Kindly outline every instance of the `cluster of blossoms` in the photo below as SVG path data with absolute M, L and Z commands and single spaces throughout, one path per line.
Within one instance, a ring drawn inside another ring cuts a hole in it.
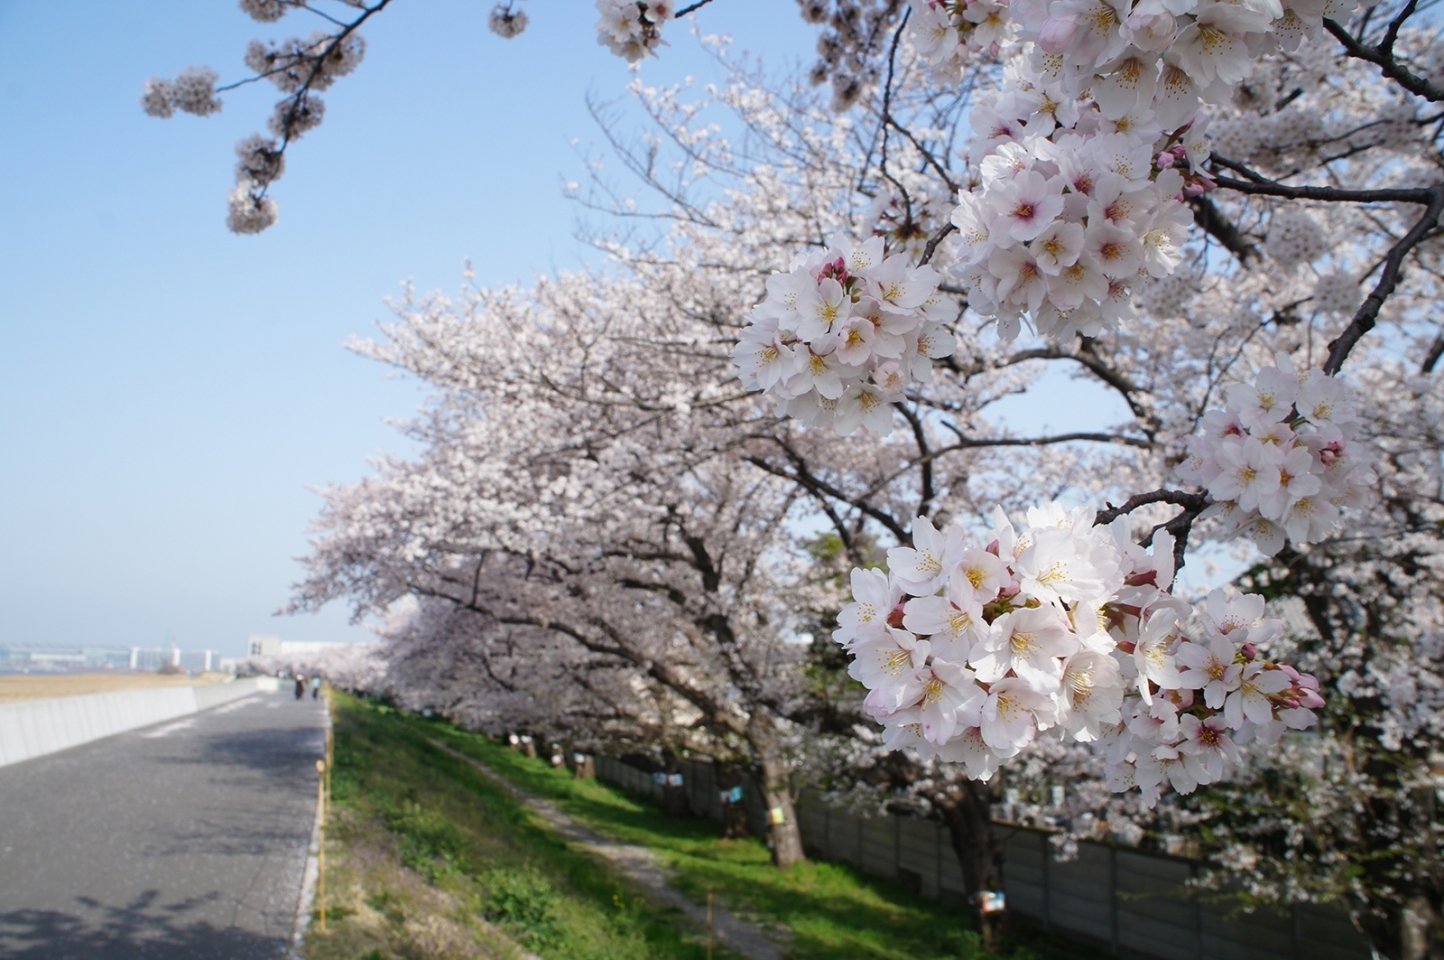
M 854 601 L 841 611 L 834 638 L 854 656 L 848 673 L 869 688 L 864 708 L 887 728 L 887 746 L 964 764 L 970 777 L 983 780 L 1046 730 L 1105 750 L 1110 787 L 1119 792 L 1137 786 L 1151 806 L 1165 784 L 1185 793 L 1226 776 L 1238 743 L 1275 741 L 1287 728 L 1301 729 L 1314 723 L 1312 709 L 1322 705 L 1315 679 L 1261 657 L 1259 647 L 1282 631 L 1278 621 L 1264 620 L 1262 597 L 1210 595 L 1197 640 L 1184 638 L 1181 624 L 1191 607 L 1169 593 L 1174 571 L 1172 537 L 1160 531 L 1150 552 L 1130 541 L 1127 518 L 1096 527 L 1089 508 L 1068 510 L 1055 503 L 1028 511 L 1027 527 L 1020 535 L 999 508 L 985 546 L 970 544 L 960 524 L 940 532 L 922 517 L 915 521 L 912 546 L 891 549 L 887 571 L 855 569 L 852 574 Z
M 1003 338 L 1016 338 L 1025 316 L 1040 333 L 1060 340 L 1113 328 L 1134 312 L 1130 286 L 1142 277 L 1165 278 L 1177 268 L 1191 215 L 1183 201 L 1214 186 L 1201 167 L 1209 152 L 1202 119 L 1195 119 L 1201 100 L 1219 100 L 1244 78 L 1252 60 L 1271 50 L 1296 50 L 1303 38 L 1319 35 L 1324 17 L 1346 17 L 1352 0 L 1292 0 L 1287 8 L 1278 0 L 1014 0 L 1010 3 L 912 0 L 912 43 L 936 69 L 956 76 L 968 54 L 999 54 L 1004 45 L 1020 44 L 998 96 L 974 109 L 970 157 L 976 165 L 973 190 L 963 192 L 952 222 L 962 231 L 961 276 L 970 289 L 969 305 L 985 316 L 997 317 Z
M 317 93 L 330 87 L 339 78 L 353 72 L 365 55 L 365 40 L 355 32 L 328 33 L 321 30 L 306 39 L 291 38 L 279 43 L 250 42 L 245 59 L 247 66 L 287 95 L 277 103 L 269 122 L 271 138 L 255 134 L 237 144 L 236 184 L 228 197 L 228 227 L 235 233 L 250 234 L 262 232 L 278 220 L 278 205 L 267 193 L 270 184 L 283 174 L 286 146 L 323 122 L 325 105 Z M 207 68 L 189 68 L 172 80 L 150 79 L 145 86 L 141 104 L 149 115 L 165 118 L 177 110 L 204 116 L 221 110 L 222 103 L 216 96 L 217 73 Z M 271 22 L 306 4 L 289 0 L 242 0 L 241 8 L 259 22 Z M 347 6 L 361 6 L 356 0 L 342 0 Z
M 217 73 L 209 68 L 190 67 L 178 74 L 174 80 L 152 78 L 146 82 L 141 100 L 144 111 L 149 115 L 167 119 L 177 111 L 203 116 L 218 112 L 223 105 L 216 95 Z
M 954 338 L 944 327 L 937 272 L 927 265 L 913 267 L 905 254 L 886 255 L 881 236 L 858 243 L 836 237 L 824 252 L 797 258 L 787 273 L 775 273 L 767 280 L 767 297 L 756 309 L 733 354 L 750 389 L 762 389 L 778 399 L 779 411 L 813 424 L 831 424 L 840 435 L 852 434 L 860 426 L 879 436 L 892 432 L 894 403 L 912 383 L 929 381 L 933 359 L 949 356 L 955 348 Z
M 1000 336 L 1009 341 L 1017 336 L 1025 315 L 1040 334 L 1064 341 L 1079 333 L 1092 337 L 1134 315 L 1131 287 L 1139 277 L 1167 278 L 1180 264 L 1192 214 L 1183 198 L 1204 189 L 1200 176 L 1180 169 L 1197 169 L 1208 153 L 1200 124 L 1176 135 L 1163 135 L 1155 120 L 1140 117 L 1112 120 L 1094 104 L 1082 109 L 1057 101 L 1043 88 L 1019 86 L 994 104 L 974 111 L 975 147 L 982 155 L 975 190 L 961 192 L 951 221 L 960 229 L 958 274 L 969 289 L 969 305 L 983 316 L 997 317 Z
M 525 11 L 515 8 L 512 0 L 498 4 L 494 7 L 489 16 L 489 29 L 495 34 L 505 39 L 511 39 L 523 33 L 528 25 L 529 18 Z
M 985 55 L 997 58 L 1005 44 L 1016 35 L 1017 30 L 1009 11 L 1007 0 L 944 0 L 910 0 L 910 28 L 913 46 L 942 80 L 955 80 L 965 68 L 970 56 Z
M 661 26 L 675 15 L 676 9 L 673 0 L 596 0 L 596 6 L 601 18 L 597 21 L 598 42 L 629 62 L 635 63 L 652 54 L 663 42 L 661 35 Z
M 1230 532 L 1247 532 L 1264 555 L 1274 556 L 1288 540 L 1297 543 L 1318 543 L 1341 525 L 1341 508 L 1360 505 L 1377 480 L 1357 441 L 1358 411 L 1346 384 L 1315 369 L 1300 375 L 1286 356 L 1279 355 L 1276 366 L 1262 369 L 1252 383 L 1231 384 L 1226 390 L 1226 407 L 1209 411 L 1202 420 L 1203 433 L 1187 438 L 1189 456 L 1176 470 L 1181 479 L 1205 487 L 1223 512 Z

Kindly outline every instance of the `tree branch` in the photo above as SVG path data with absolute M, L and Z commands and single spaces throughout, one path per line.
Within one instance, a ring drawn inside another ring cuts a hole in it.
M 1356 343 L 1375 326 L 1382 305 L 1395 289 L 1402 274 L 1404 259 L 1438 223 L 1444 211 L 1444 184 L 1437 184 L 1426 190 L 1430 197 L 1426 210 L 1410 231 L 1391 248 L 1385 259 L 1379 281 L 1341 334 L 1329 344 L 1329 356 L 1323 367 L 1324 372 L 1329 375 L 1337 374 Z
M 1339 23 L 1331 19 L 1324 19 L 1323 23 L 1326 29 L 1338 39 L 1350 56 L 1374 64 L 1379 67 L 1383 75 L 1393 80 L 1408 91 L 1433 102 L 1444 100 L 1444 87 L 1414 73 L 1402 64 L 1395 56 L 1392 48 L 1403 19 L 1416 6 L 1412 0 L 1395 22 L 1391 23 L 1383 44 L 1377 47 L 1366 45 Z

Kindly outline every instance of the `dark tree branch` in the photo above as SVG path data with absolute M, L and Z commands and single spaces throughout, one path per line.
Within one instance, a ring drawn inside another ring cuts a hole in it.
M 1161 489 L 1131 497 L 1117 508 L 1109 504 L 1095 514 L 1095 525 L 1106 524 L 1143 506 L 1156 503 L 1166 503 L 1184 507 L 1181 511 L 1168 521 L 1155 525 L 1139 543 L 1145 547 L 1150 547 L 1158 530 L 1167 530 L 1174 538 L 1174 575 L 1184 567 L 1189 536 L 1194 522 L 1212 503 L 1205 494 Z M 1160 588 L 1165 588 L 1169 585 L 1159 584 Z
M 1385 202 L 1400 202 L 1430 205 L 1437 192 L 1437 187 L 1356 189 L 1307 185 L 1302 186 L 1288 185 L 1266 178 L 1240 163 L 1215 154 L 1209 158 L 1212 165 L 1233 170 L 1247 179 L 1241 180 L 1215 175 L 1218 186 L 1246 194 L 1331 202 L 1377 203 Z
M 935 253 L 938 246 L 944 238 L 956 229 L 955 225 L 949 220 L 936 235 L 929 240 L 919 261 L 919 266 L 928 264 Z
M 1444 353 L 1444 332 L 1441 332 L 1434 340 L 1421 365 L 1421 374 L 1431 374 Z
M 1431 195 L 1425 212 L 1406 235 L 1393 246 L 1386 257 L 1378 282 L 1343 332 L 1329 344 L 1329 354 L 1323 368 L 1325 374 L 1334 375 L 1339 372 L 1355 344 L 1374 327 L 1384 302 L 1394 291 L 1402 274 L 1404 260 L 1409 254 L 1439 222 L 1444 210 L 1444 184 L 1438 184 L 1426 190 Z
M 1218 208 L 1205 194 L 1191 200 L 1195 223 L 1232 253 L 1241 264 L 1247 266 L 1251 259 L 1258 259 L 1259 255 L 1255 245 Z
M 1208 499 L 1204 494 L 1162 489 L 1135 495 L 1116 508 L 1110 503 L 1106 503 L 1105 508 L 1098 511 L 1095 516 L 1095 525 L 1107 525 L 1121 516 L 1127 515 L 1144 506 L 1159 503 L 1164 503 L 1201 510 L 1208 505 Z
M 1412 0 L 1391 26 L 1385 36 L 1385 42 L 1376 47 L 1365 44 L 1345 27 L 1330 18 L 1323 21 L 1325 28 L 1338 39 L 1350 56 L 1373 64 L 1379 67 L 1383 75 L 1393 80 L 1406 90 L 1433 102 L 1444 100 L 1444 87 L 1414 73 L 1396 58 L 1392 49 L 1404 16 L 1412 12 L 1415 5 Z

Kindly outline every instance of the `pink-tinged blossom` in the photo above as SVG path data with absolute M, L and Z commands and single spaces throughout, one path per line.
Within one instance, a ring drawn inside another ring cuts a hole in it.
M 1084 230 L 1081 224 L 1061 221 L 1054 222 L 1035 238 L 1029 247 L 1039 270 L 1051 276 L 1057 276 L 1062 270 L 1075 264 L 1083 248 Z
M 1239 759 L 1237 748 L 1228 734 L 1230 724 L 1217 715 L 1202 720 L 1190 714 L 1180 717 L 1180 733 L 1183 739 L 1177 747 L 1191 775 L 1200 783 L 1218 782 L 1227 776 L 1231 764 L 1237 763 Z
M 1049 698 L 1035 691 L 1021 679 L 1014 678 L 1001 680 L 992 684 L 981 708 L 980 726 L 982 740 L 1002 758 L 1013 756 L 1024 746 L 1032 741 L 1040 728 L 1050 726 L 1053 718 Z
M 1179 639 L 1177 611 L 1161 610 L 1149 618 L 1134 646 L 1134 662 L 1138 677 L 1138 690 L 1145 704 L 1153 702 L 1150 682 L 1164 689 L 1177 688 L 1184 685 L 1172 652 Z
M 839 630 L 834 633 L 834 639 L 846 646 L 859 639 L 875 639 L 881 637 L 887 626 L 888 618 L 902 597 L 902 589 L 892 584 L 887 574 L 881 570 L 856 568 L 851 572 L 851 584 L 854 601 L 843 608 L 838 615 Z
M 861 428 L 876 436 L 885 436 L 892 432 L 893 424 L 893 408 L 888 394 L 875 385 L 863 382 L 854 382 L 837 401 L 834 428 L 838 436 L 847 436 Z
M 1084 251 L 1090 263 L 1106 276 L 1113 279 L 1129 278 L 1143 266 L 1144 253 L 1141 241 L 1134 231 L 1113 225 L 1105 220 L 1101 222 L 1091 222 L 1085 232 Z
M 1233 384 L 1227 388 L 1226 393 L 1230 407 L 1237 412 L 1240 419 L 1251 430 L 1267 426 L 1287 418 L 1298 396 L 1299 384 L 1296 378 L 1274 366 L 1260 371 L 1254 382 Z
M 980 603 L 965 599 L 953 600 L 940 596 L 924 596 L 909 599 L 906 603 L 903 625 L 907 630 L 929 637 L 935 655 L 954 663 L 966 663 L 976 645 L 988 637 L 990 630 Z
M 1057 691 L 1062 672 L 1061 658 L 1069 656 L 1078 650 L 1078 641 L 1069 631 L 1059 612 L 1049 607 L 1009 611 L 993 621 L 988 637 L 976 646 L 969 661 L 981 681 L 992 683 L 1012 672 L 1028 684 L 1030 688 L 1040 692 Z
M 895 577 L 904 584 L 909 592 L 919 596 L 932 595 L 946 583 L 951 570 L 962 554 L 963 531 L 955 525 L 951 525 L 943 532 L 938 531 L 926 517 L 916 517 L 912 531 L 913 547 L 895 547 L 888 550 L 888 564 Z
M 848 292 L 839 281 L 831 277 L 825 277 L 809 290 L 805 289 L 799 296 L 797 309 L 800 318 L 797 330 L 798 336 L 806 342 L 834 331 L 850 316 L 853 302 Z
M 1299 500 L 1319 493 L 1322 487 L 1322 479 L 1312 472 L 1313 459 L 1309 450 L 1302 446 L 1296 446 L 1284 453 L 1278 465 L 1280 477 L 1278 490 L 1272 494 L 1261 497 L 1258 509 L 1262 515 L 1272 521 L 1282 520 L 1290 506 Z
M 1260 726 L 1270 723 L 1274 720 L 1271 696 L 1287 690 L 1291 685 L 1290 678 L 1280 670 L 1267 668 L 1264 664 L 1256 662 L 1244 667 L 1240 675 L 1237 688 L 1229 693 L 1224 709 L 1228 725 L 1236 728 L 1241 727 L 1245 719 Z
M 1028 249 L 1022 245 L 993 253 L 988 263 L 988 270 L 997 280 L 996 296 L 1001 301 L 1011 301 L 1022 309 L 1037 310 L 1048 292 L 1049 281 Z
M 975 681 L 973 672 L 959 665 L 935 658 L 922 675 L 922 697 L 919 710 L 919 716 L 924 738 L 935 744 L 947 743 L 959 728 L 976 727 L 981 719 L 981 709 L 987 694 Z
M 1281 474 L 1278 456 L 1274 448 L 1264 446 L 1259 440 L 1251 437 L 1241 443 L 1229 443 L 1218 448 L 1215 458 L 1220 471 L 1209 485 L 1209 492 L 1215 500 L 1236 502 L 1242 510 L 1256 510 L 1262 498 L 1272 496 L 1280 488 Z
M 797 372 L 799 363 L 795 349 L 784 344 L 775 319 L 759 320 L 744 329 L 732 354 L 738 365 L 744 384 L 751 389 L 772 390 Z
M 1236 646 L 1227 637 L 1219 636 L 1202 643 L 1190 641 L 1181 643 L 1176 650 L 1175 659 L 1181 667 L 1179 684 L 1181 688 L 1202 690 L 1207 705 L 1214 710 L 1222 708 L 1228 695 L 1238 689 L 1243 666 L 1235 662 Z
M 1245 34 L 1263 32 L 1267 24 L 1260 15 L 1238 5 L 1222 3 L 1204 3 L 1195 11 L 1193 23 L 1181 30 L 1170 50 L 1178 57 L 1177 64 L 1197 83 L 1209 83 L 1216 81 L 1232 84 L 1240 81 L 1246 72 L 1250 56 Z
M 982 545 L 968 541 L 959 522 L 940 530 L 922 517 L 914 522 L 914 546 L 889 550 L 888 571 L 856 571 L 853 602 L 841 612 L 835 637 L 855 655 L 849 673 L 870 688 L 863 707 L 885 726 L 884 743 L 966 766 L 969 777 L 987 777 L 1047 728 L 1067 742 L 1091 742 L 1107 763 L 1114 788 L 1138 788 L 1144 803 L 1154 803 L 1164 788 L 1185 791 L 1223 776 L 1239 742 L 1271 742 L 1289 728 L 1312 725 L 1319 699 L 1316 680 L 1257 659 L 1257 647 L 1276 637 L 1282 625 L 1265 617 L 1262 597 L 1215 592 L 1207 599 L 1201 641 L 1181 640 L 1178 625 L 1192 606 L 1171 595 L 1174 539 L 1160 530 L 1150 551 L 1132 542 L 1126 517 L 1096 528 L 1093 509 L 1050 503 L 1029 509 L 1021 531 L 997 508 Z
M 1057 722 L 1068 735 L 1079 741 L 1099 740 L 1104 728 L 1121 722 L 1120 712 L 1124 691 L 1118 662 L 1112 655 L 1092 650 L 1083 650 L 1068 658 L 1063 671 Z
M 955 601 L 966 600 L 978 603 L 985 603 L 993 599 L 1001 588 L 1010 581 L 1008 566 L 997 556 L 983 549 L 970 548 L 963 551 L 952 570 L 949 582 L 949 594 Z
M 1185 763 L 1181 751 L 1171 746 L 1158 746 L 1151 754 L 1139 757 L 1135 764 L 1135 775 L 1141 787 L 1145 782 L 1154 787 L 1167 783 L 1176 792 L 1183 795 L 1191 794 L 1199 785 L 1198 779 Z
M 853 659 L 849 667 L 849 675 L 871 688 L 881 685 L 895 685 L 905 681 L 917 670 L 922 668 L 930 652 L 929 643 L 919 640 L 907 631 L 885 626 L 881 630 L 854 644 L 852 649 Z
M 1047 178 L 1032 170 L 1020 173 L 1012 179 L 1001 184 L 991 198 L 991 209 L 995 218 L 992 231 L 995 238 L 1005 238 L 1010 242 L 1024 242 L 1032 240 L 1045 230 L 1064 209 L 1061 178 Z

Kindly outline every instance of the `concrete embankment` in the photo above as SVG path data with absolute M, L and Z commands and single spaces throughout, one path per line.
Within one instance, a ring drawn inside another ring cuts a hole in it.
M 144 689 L 87 695 L 0 703 L 0 767 L 70 748 L 102 738 L 203 711 L 263 691 L 275 691 L 279 684 L 274 678 L 265 677 L 196 686 Z

